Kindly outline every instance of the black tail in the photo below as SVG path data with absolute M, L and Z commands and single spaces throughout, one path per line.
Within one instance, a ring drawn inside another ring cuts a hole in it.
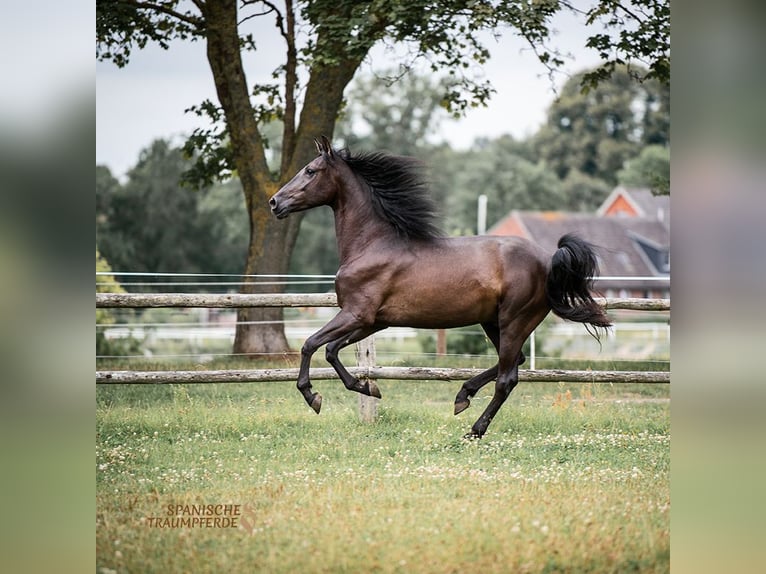
M 612 323 L 610 319 L 593 298 L 590 291 L 593 283 L 593 278 L 598 275 L 598 265 L 594 249 L 589 243 L 572 234 L 566 234 L 559 239 L 558 249 L 553 255 L 546 285 L 547 298 L 553 312 L 561 318 L 590 325 L 597 328 L 595 332 L 588 329 L 595 338 L 599 339 L 598 329 L 611 327 Z

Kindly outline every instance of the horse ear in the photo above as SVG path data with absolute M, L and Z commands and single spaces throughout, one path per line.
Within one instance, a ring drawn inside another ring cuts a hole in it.
M 330 158 L 334 157 L 333 149 L 331 143 L 328 138 L 324 135 L 322 135 L 321 138 L 321 144 L 323 148 L 323 151 L 328 154 Z
M 322 143 L 316 138 L 315 137 L 313 141 L 314 141 L 316 148 L 318 154 L 322 154 L 323 150 L 322 147 Z

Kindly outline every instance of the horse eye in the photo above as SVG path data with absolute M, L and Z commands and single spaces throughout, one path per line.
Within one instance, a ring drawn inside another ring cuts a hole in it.
M 308 168 L 305 169 L 305 173 L 310 176 L 313 176 L 316 172 L 314 169 L 306 167 Z

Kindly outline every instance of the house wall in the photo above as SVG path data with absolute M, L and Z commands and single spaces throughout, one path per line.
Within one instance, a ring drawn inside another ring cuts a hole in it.
M 627 201 L 623 195 L 618 195 L 606 209 L 603 214 L 608 216 L 611 215 L 626 215 L 634 217 L 639 215 L 638 214 L 634 207 Z
M 502 220 L 494 227 L 489 232 L 490 235 L 501 236 L 514 236 L 527 237 L 526 233 L 518 221 L 515 217 L 507 217 L 506 219 Z

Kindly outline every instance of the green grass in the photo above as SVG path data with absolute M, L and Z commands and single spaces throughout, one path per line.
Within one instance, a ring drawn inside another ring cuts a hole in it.
M 317 381 L 324 398 L 321 416 L 314 415 L 290 383 L 99 387 L 97 391 L 97 570 L 104 572 L 485 572 L 668 572 L 669 566 L 669 388 L 665 385 L 573 385 L 520 383 L 481 441 L 461 439 L 488 402 L 493 385 L 480 391 L 469 410 L 457 417 L 450 414 L 459 383 L 379 381 L 383 397 L 376 423 L 359 423 L 356 413 L 357 396 L 335 381 Z M 145 518 L 166 515 L 169 504 L 240 504 L 242 528 L 150 528 Z

